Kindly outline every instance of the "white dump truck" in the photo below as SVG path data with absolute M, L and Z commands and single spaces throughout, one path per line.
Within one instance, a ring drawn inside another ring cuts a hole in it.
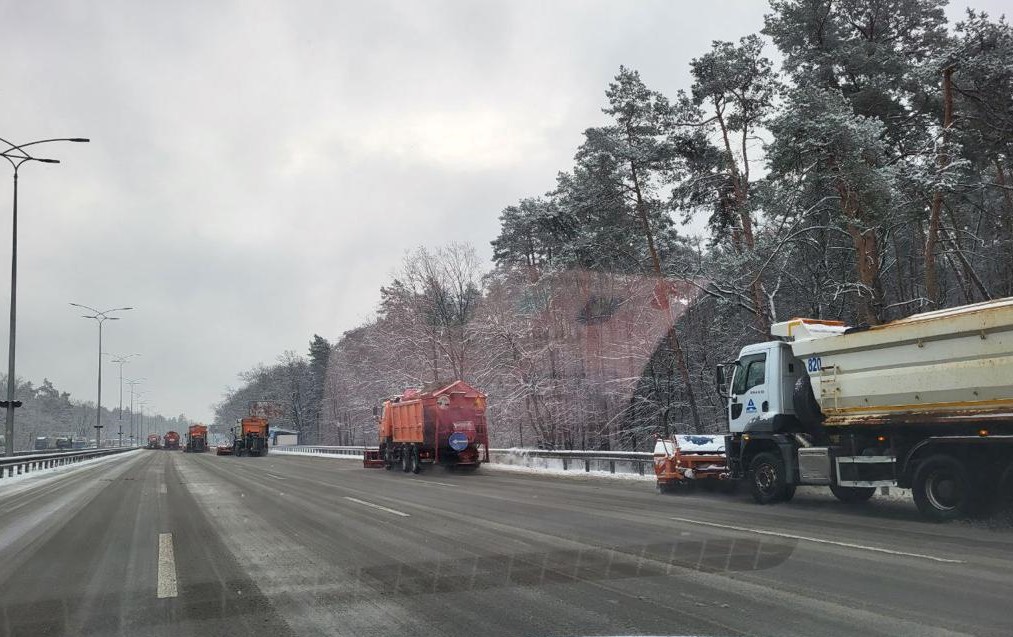
M 827 485 L 841 501 L 867 501 L 881 485 L 911 488 L 917 507 L 927 517 L 938 521 L 973 514 L 1013 495 L 1013 297 L 1000 300 L 919 314 L 881 325 L 850 327 L 834 321 L 795 319 L 773 325 L 771 332 L 778 340 L 743 347 L 735 363 L 718 367 L 719 390 L 727 400 L 729 432 L 724 443 L 729 480 L 746 480 L 755 499 L 762 504 L 790 500 L 797 485 Z

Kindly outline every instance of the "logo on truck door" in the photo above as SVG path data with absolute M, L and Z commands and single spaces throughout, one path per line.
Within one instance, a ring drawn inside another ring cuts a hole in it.
M 745 410 L 747 413 L 756 412 L 757 410 L 756 406 L 753 400 L 749 399 L 746 405 Z

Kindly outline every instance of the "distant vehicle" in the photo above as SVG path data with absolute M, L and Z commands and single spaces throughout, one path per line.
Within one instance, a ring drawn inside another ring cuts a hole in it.
M 147 437 L 147 441 L 146 448 L 151 449 L 160 449 L 161 445 L 161 437 L 157 434 L 149 434 Z
M 163 447 L 168 450 L 180 450 L 180 437 L 178 433 L 174 431 L 169 431 L 164 435 L 163 442 Z
M 47 450 L 51 448 L 51 439 L 46 436 L 40 436 L 35 438 L 34 447 L 35 450 Z
M 58 450 L 68 450 L 74 448 L 74 438 L 70 435 L 58 435 L 53 442 L 53 446 Z
M 256 417 L 242 418 L 237 428 L 233 428 L 234 439 L 233 454 L 237 456 L 247 455 L 254 456 L 260 456 L 268 454 L 268 421 L 264 418 Z
M 79 437 L 73 437 L 71 449 L 84 449 L 94 445 L 95 443 L 94 439 L 90 441 L 83 437 L 77 436 Z
M 383 467 L 389 470 L 399 465 L 404 472 L 418 473 L 424 465 L 440 464 L 452 468 L 476 468 L 483 462 L 489 462 L 488 439 L 486 420 L 486 395 L 460 380 L 435 391 L 422 392 L 407 390 L 400 396 L 385 402 L 379 426 L 379 448 L 365 451 L 364 467 Z
M 188 426 L 187 438 L 184 450 L 186 452 L 203 452 L 207 450 L 208 430 L 207 426 L 200 424 L 196 424 Z

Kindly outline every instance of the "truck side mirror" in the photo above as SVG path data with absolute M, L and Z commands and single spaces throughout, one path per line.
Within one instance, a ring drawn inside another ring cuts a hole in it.
M 728 382 L 726 370 L 726 365 L 720 364 L 715 367 L 715 376 L 717 391 L 718 395 L 723 399 L 728 399 Z

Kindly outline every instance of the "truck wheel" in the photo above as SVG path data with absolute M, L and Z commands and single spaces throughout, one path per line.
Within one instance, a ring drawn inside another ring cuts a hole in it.
M 830 489 L 834 496 L 842 502 L 847 503 L 859 503 L 868 501 L 875 493 L 875 487 L 849 487 L 834 485 L 830 485 Z
M 930 457 L 920 463 L 915 473 L 912 487 L 914 500 L 920 512 L 926 517 L 934 521 L 946 521 L 956 519 L 968 514 L 972 506 L 971 482 L 963 465 L 953 457 L 941 453 Z
M 1004 470 L 998 483 L 997 491 L 995 497 L 996 508 L 1002 511 L 1013 512 L 1013 461 Z
M 814 397 L 810 377 L 806 374 L 796 380 L 793 390 L 793 405 L 798 419 L 802 424 L 805 431 L 811 434 L 821 433 L 822 413 L 819 404 Z
M 749 475 L 751 490 L 754 500 L 760 504 L 769 504 L 789 499 L 794 495 L 794 488 L 789 489 L 786 483 L 786 474 L 783 461 L 778 454 L 770 452 L 761 452 L 755 456 L 750 464 Z
M 421 467 L 418 449 L 413 447 L 411 451 L 411 473 L 417 474 L 421 472 Z
M 403 472 L 407 474 L 410 470 L 411 466 L 410 452 L 408 448 L 402 446 L 401 451 L 401 467 Z

